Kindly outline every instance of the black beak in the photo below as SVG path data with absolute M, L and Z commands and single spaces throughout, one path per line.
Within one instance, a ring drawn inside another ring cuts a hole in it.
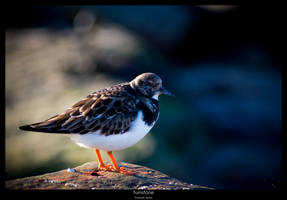
M 163 87 L 160 88 L 160 93 L 163 94 L 171 96 L 176 96 Z

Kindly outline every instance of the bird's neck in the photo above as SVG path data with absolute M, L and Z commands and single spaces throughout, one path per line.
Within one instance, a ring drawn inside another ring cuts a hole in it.
M 128 90 L 133 90 L 131 91 L 135 96 L 135 97 L 139 99 L 138 104 L 137 102 L 138 107 L 143 113 L 143 119 L 146 124 L 150 126 L 152 126 L 157 119 L 158 119 L 159 113 L 159 109 L 158 96 L 160 95 L 154 95 L 153 97 L 149 97 L 143 94 L 130 84 L 128 85 L 130 86 Z

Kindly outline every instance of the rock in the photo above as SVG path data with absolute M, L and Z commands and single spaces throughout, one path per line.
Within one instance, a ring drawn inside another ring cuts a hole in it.
M 98 189 L 122 189 L 145 190 L 153 189 L 166 190 L 184 190 L 207 189 L 213 189 L 211 188 L 185 183 L 160 172 L 143 166 L 121 162 L 120 165 L 129 170 L 136 172 L 136 175 L 127 175 L 115 172 L 108 172 L 100 171 L 91 175 L 87 173 L 94 170 L 97 166 L 97 162 L 88 162 L 71 170 L 71 168 L 41 175 L 22 178 L 6 181 L 6 189 L 17 190 L 39 190 L 62 189 L 89 189 L 93 190 Z

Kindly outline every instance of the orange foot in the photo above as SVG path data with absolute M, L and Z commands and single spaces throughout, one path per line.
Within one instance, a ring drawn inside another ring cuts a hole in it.
M 110 164 L 105 165 L 103 164 L 99 164 L 98 168 L 96 169 L 99 171 L 112 171 L 113 170 L 113 166 Z
M 93 171 L 91 172 L 86 173 L 89 175 L 95 176 L 99 176 L 101 174 L 97 173 L 102 171 L 104 172 L 108 171 L 112 172 L 116 172 L 128 175 L 135 175 L 136 173 L 125 169 L 124 167 L 117 168 L 109 164 L 107 165 L 101 165 Z
M 114 168 L 114 171 L 124 174 L 129 175 L 135 175 L 136 173 L 132 171 L 130 171 L 124 168 L 125 167 L 115 168 L 114 166 L 113 170 Z
M 107 152 L 109 157 L 113 164 L 113 170 L 120 173 L 128 175 L 135 175 L 135 173 L 131 171 L 126 170 L 124 167 L 119 167 L 114 157 L 113 156 L 112 152 L 110 151 L 111 152 Z
M 112 165 L 108 164 L 107 165 L 101 164 L 99 164 L 99 165 L 96 169 L 91 172 L 87 172 L 86 174 L 88 175 L 97 176 L 101 175 L 97 172 L 106 171 L 113 171 L 113 169 Z

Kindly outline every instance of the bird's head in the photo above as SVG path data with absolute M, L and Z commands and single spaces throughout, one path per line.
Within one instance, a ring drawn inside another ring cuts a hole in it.
M 162 86 L 162 82 L 161 78 L 157 75 L 153 73 L 143 73 L 138 76 L 130 82 L 130 86 L 137 91 L 145 96 L 155 98 L 153 99 L 158 99 L 158 96 L 162 94 L 173 96 L 174 96 L 172 93 L 167 90 Z

